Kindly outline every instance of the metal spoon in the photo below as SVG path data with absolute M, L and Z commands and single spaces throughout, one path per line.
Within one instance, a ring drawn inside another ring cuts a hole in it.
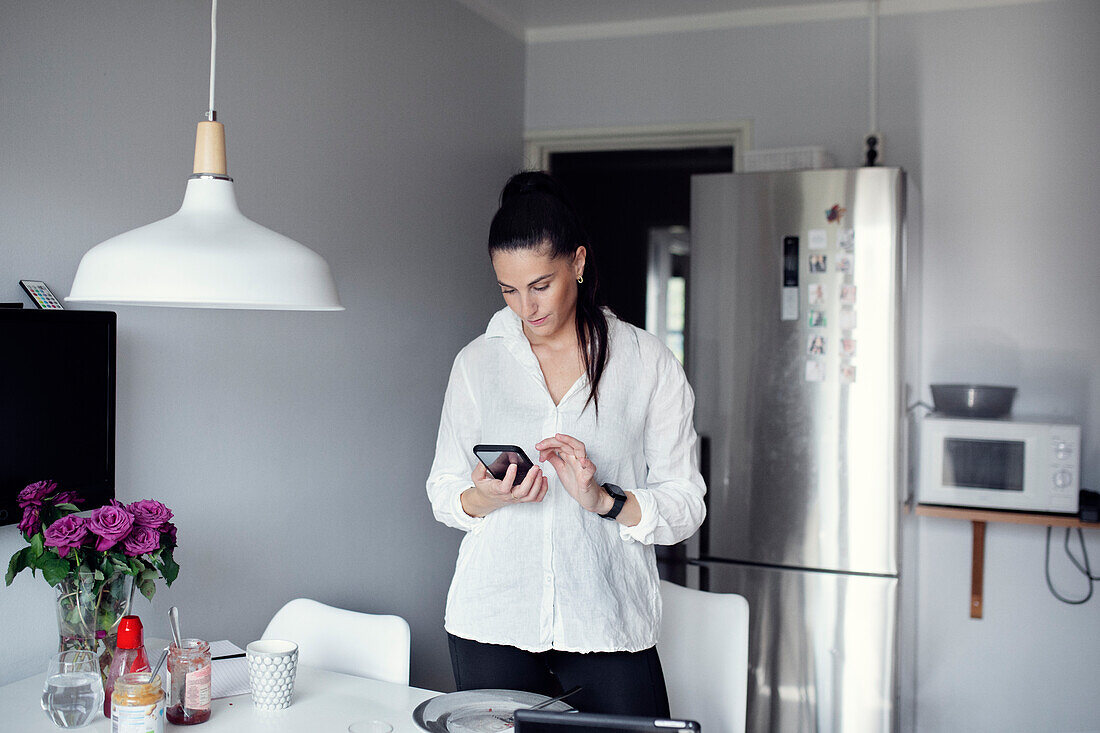
M 163 665 L 168 655 L 169 651 L 168 649 L 165 649 L 162 654 L 157 664 L 150 673 L 149 679 L 151 680 L 155 678 L 160 669 Z
M 169 621 L 173 640 L 177 648 L 181 648 L 182 647 L 178 613 L 178 607 L 172 606 L 169 611 Z

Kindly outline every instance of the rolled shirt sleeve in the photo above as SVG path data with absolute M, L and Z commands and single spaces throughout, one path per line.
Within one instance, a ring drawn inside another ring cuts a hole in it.
M 698 440 L 693 424 L 694 396 L 682 367 L 667 349 L 659 353 L 659 373 L 647 413 L 644 434 L 644 453 L 647 469 L 646 486 L 633 489 L 621 487 L 633 491 L 641 509 L 641 520 L 633 527 L 619 526 L 622 539 L 650 544 L 671 545 L 686 539 L 696 532 L 705 517 L 705 486 L 700 472 L 696 447 Z
M 435 456 L 426 485 L 428 495 L 435 518 L 445 525 L 465 531 L 477 532 L 484 522 L 484 518 L 472 517 L 462 509 L 461 494 L 472 486 L 471 474 L 474 466 L 472 448 L 478 442 L 480 413 L 466 371 L 463 349 L 454 361 L 447 386 L 436 444 Z

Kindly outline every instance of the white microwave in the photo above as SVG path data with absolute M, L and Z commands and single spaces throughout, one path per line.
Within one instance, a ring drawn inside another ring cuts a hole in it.
M 1080 468 L 1080 426 L 1007 420 L 987 420 L 941 417 L 932 415 L 921 422 L 918 497 L 919 503 L 997 509 L 1076 514 L 1079 508 Z

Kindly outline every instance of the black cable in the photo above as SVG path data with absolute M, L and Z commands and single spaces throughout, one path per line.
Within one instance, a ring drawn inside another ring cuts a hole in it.
M 933 413 L 935 410 L 933 406 L 923 401 L 917 401 L 908 406 L 906 411 L 909 413 L 913 412 L 916 408 L 920 407 L 924 407 L 929 413 Z
M 1100 579 L 1091 575 L 1091 570 L 1081 528 L 1077 528 L 1078 535 L 1082 551 L 1084 563 L 1083 566 L 1069 549 L 1069 527 L 1066 528 L 1064 546 L 1067 554 L 1073 563 L 1085 576 L 1088 582 L 1088 591 L 1085 597 L 1078 600 L 1068 599 L 1060 595 L 1055 589 L 1051 580 L 1049 566 L 1050 544 L 1052 527 L 1048 526 L 1046 534 L 1045 557 L 1045 579 L 1048 587 L 1055 598 L 1064 603 L 1074 605 L 1082 604 L 1090 600 L 1093 594 L 1093 582 Z
M 1069 529 L 1067 526 L 1064 538 L 1064 548 L 1067 555 L 1080 572 L 1091 580 L 1096 581 L 1100 580 L 1100 577 L 1091 575 L 1091 569 L 1081 528 L 1076 528 L 1082 552 L 1083 561 L 1083 565 L 1072 553 L 1069 546 Z

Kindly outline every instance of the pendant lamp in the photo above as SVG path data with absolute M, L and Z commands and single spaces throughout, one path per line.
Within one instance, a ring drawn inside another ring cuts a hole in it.
M 206 120 L 198 123 L 193 174 L 187 182 L 182 207 L 171 216 L 114 237 L 95 246 L 82 257 L 67 301 L 110 304 L 246 309 L 343 311 L 330 270 L 322 257 L 304 245 L 245 218 L 237 206 L 232 179 L 227 175 L 224 128 L 214 112 L 214 86 L 217 0 L 211 0 L 211 32 L 210 99 Z

